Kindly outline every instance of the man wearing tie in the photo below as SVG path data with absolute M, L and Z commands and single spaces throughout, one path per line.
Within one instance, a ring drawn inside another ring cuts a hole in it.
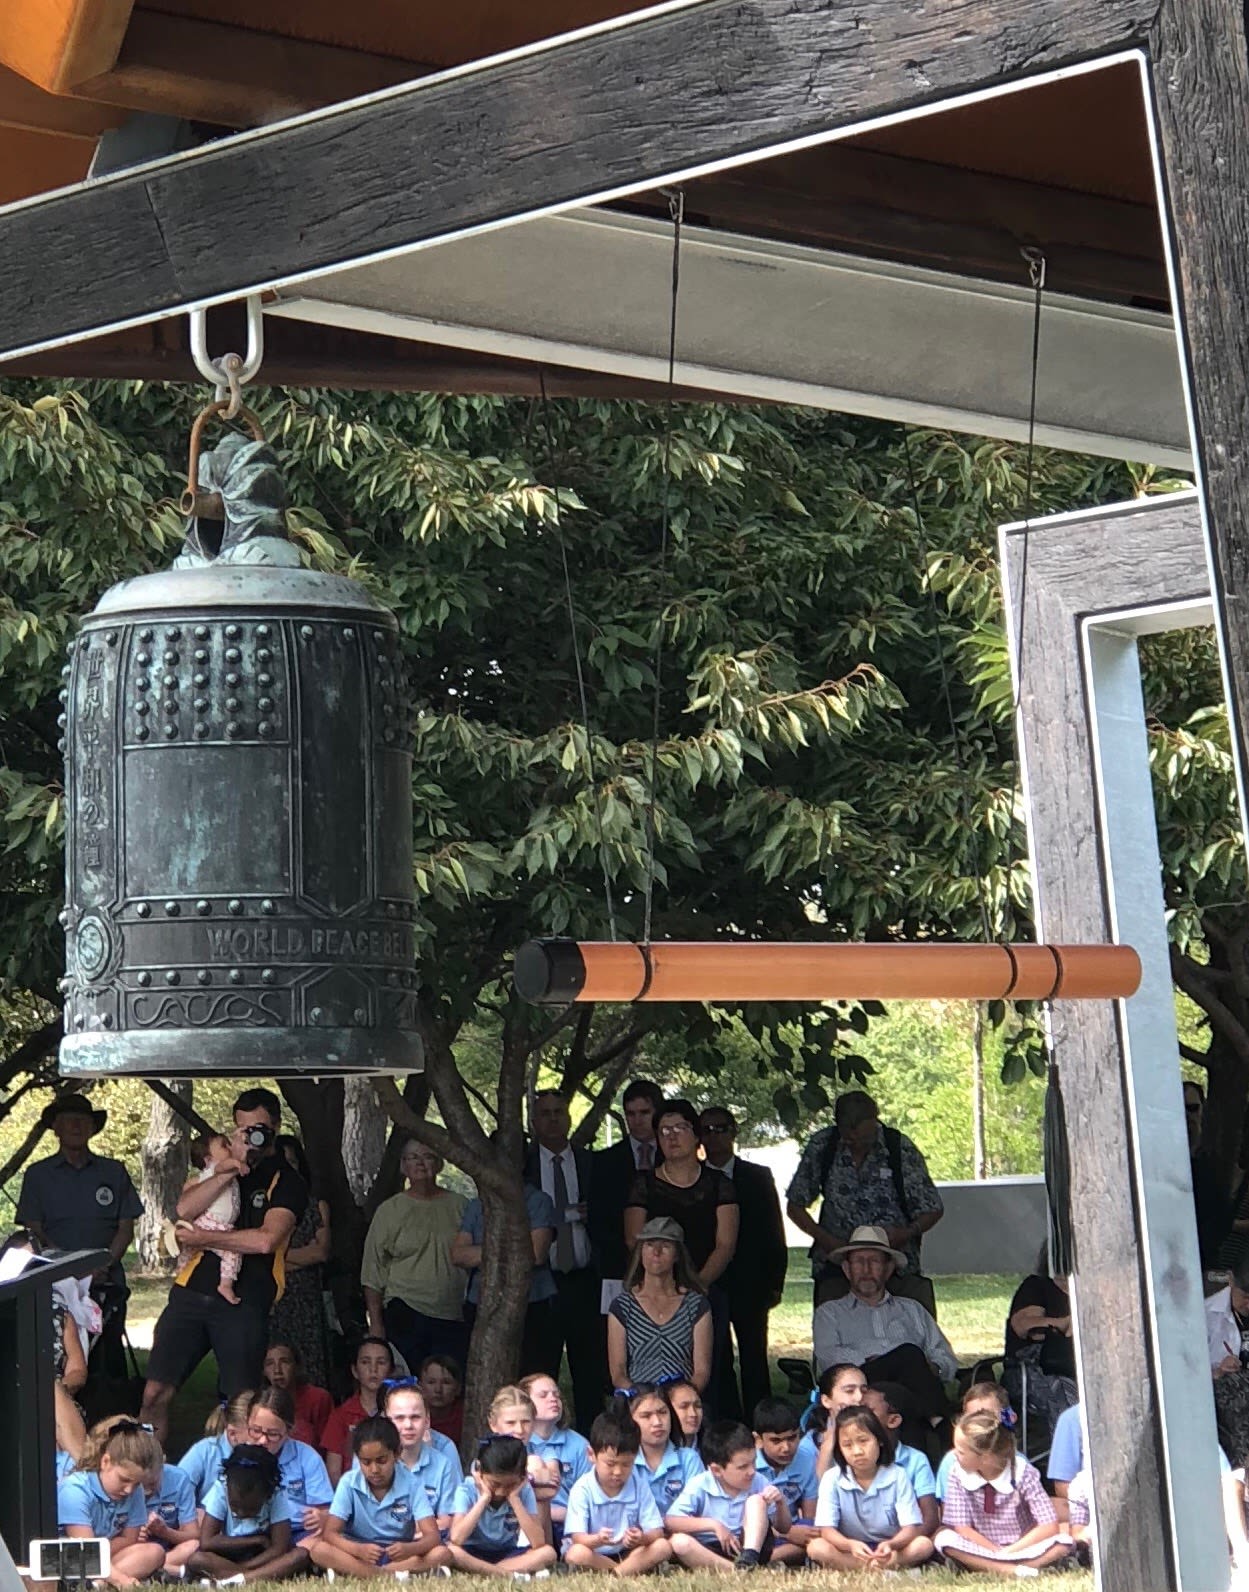
M 550 1197 L 557 1213 L 556 1235 L 549 1257 L 558 1292 L 555 1310 L 551 1312 L 549 1338 L 542 1344 L 542 1364 L 522 1367 L 525 1372 L 541 1370 L 558 1379 L 562 1353 L 567 1352 L 577 1428 L 585 1435 L 602 1407 L 607 1384 L 606 1332 L 600 1308 L 600 1281 L 592 1252 L 589 1226 L 591 1157 L 588 1151 L 570 1146 L 571 1114 L 567 1100 L 556 1090 L 542 1090 L 535 1097 L 530 1127 L 535 1141 L 527 1153 L 524 1178 Z
M 618 1293 L 630 1255 L 624 1237 L 624 1212 L 627 1195 L 637 1171 L 652 1170 L 662 1161 L 655 1134 L 655 1114 L 663 1102 L 663 1093 L 655 1083 L 641 1079 L 632 1081 L 625 1090 L 622 1101 L 627 1133 L 619 1143 L 594 1153 L 592 1164 L 593 1181 L 590 1208 L 590 1229 L 602 1281 L 601 1309 L 605 1313 Z
M 726 1350 L 720 1361 L 717 1413 L 726 1418 L 742 1414 L 747 1423 L 752 1422 L 756 1403 L 772 1394 L 768 1349 L 768 1315 L 782 1300 L 788 1256 L 784 1226 L 775 1182 L 769 1169 L 735 1155 L 736 1120 L 726 1108 L 714 1105 L 701 1113 L 698 1127 L 707 1163 L 732 1181 L 738 1200 L 740 1225 L 735 1253 L 720 1281 L 729 1303 L 729 1319 L 736 1343 L 741 1385 L 739 1404 L 732 1354 Z

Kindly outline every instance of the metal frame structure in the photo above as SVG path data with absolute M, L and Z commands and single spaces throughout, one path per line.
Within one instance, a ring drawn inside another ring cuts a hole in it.
M 1085 1417 L 1098 1500 L 1099 1560 L 1112 1567 L 1145 1552 L 1175 1553 L 1176 1582 L 1187 1589 L 1225 1585 L 1227 1570 L 1213 1433 L 1214 1420 L 1185 1132 L 1179 1104 L 1178 1047 L 1137 641 L 1139 635 L 1214 622 L 1197 495 L 1185 494 L 1002 528 L 999 540 L 1016 682 L 1039 935 L 1112 937 L 1133 944 L 1142 960 L 1142 986 L 1129 1002 L 1052 1009 L 1052 1038 L 1067 1089 L 1072 1151 L 1072 1208 L 1077 1230 L 1076 1315 Z M 1140 1493 L 1153 1488 L 1170 1502 L 1166 1517 L 1142 1518 Z M 1148 1382 L 1112 1373 L 1119 1357 L 1149 1367 Z M 1154 1585 L 1143 1562 L 1135 1585 Z M 1161 1536 L 1157 1545 L 1141 1542 L 1141 1530 Z
M 911 0 L 680 0 L 0 211 L 0 359 L 235 297 L 846 136 L 1066 74 L 1137 59 L 1146 87 L 1211 576 L 1242 796 L 1249 729 L 1249 541 L 1242 486 L 1249 469 L 1249 251 L 1249 55 L 1240 0 Z M 1057 1018 L 1077 1132 L 1072 1150 L 1082 1262 L 1077 1307 L 1090 1395 L 1090 1435 L 1100 1490 L 1119 1524 L 1098 1550 L 1103 1585 L 1120 1589 L 1218 1586 L 1211 1524 L 1177 1468 L 1175 1508 L 1168 1493 L 1169 1375 L 1184 1368 L 1163 1311 L 1191 1324 L 1198 1273 L 1166 1092 L 1175 1086 L 1148 1064 L 1135 1015 L 1105 1007 L 1077 1026 Z M 1063 740 L 1063 697 L 1057 715 L 1024 718 L 1037 861 L 1071 851 L 1041 889 L 1046 936 L 1098 939 L 1144 905 L 1150 873 L 1117 819 L 1103 857 L 1095 815 L 1115 782 L 1109 743 L 1129 722 L 1099 708 L 1086 735 Z M 1128 620 L 1088 630 L 1084 663 L 1109 687 L 1131 676 L 1117 642 Z M 1076 791 L 1090 819 L 1077 829 L 1048 810 L 1036 777 L 1070 810 Z M 1106 791 L 1096 790 L 1094 754 L 1101 755 Z

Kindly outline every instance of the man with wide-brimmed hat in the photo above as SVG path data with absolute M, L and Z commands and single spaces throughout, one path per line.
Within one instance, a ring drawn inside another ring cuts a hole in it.
M 88 1142 L 103 1129 L 108 1114 L 77 1092 L 54 1097 L 41 1114 L 40 1127 L 55 1134 L 59 1145 L 58 1152 L 31 1165 L 24 1174 L 16 1214 L 17 1223 L 30 1229 L 43 1248 L 59 1250 L 106 1249 L 111 1262 L 92 1279 L 92 1293 L 101 1307 L 105 1326 L 91 1354 L 91 1372 L 124 1379 L 126 1371 L 122 1342 L 128 1293 L 121 1261 L 133 1238 L 135 1221 L 144 1208 L 122 1161 L 92 1153 Z
M 946 1402 L 941 1380 L 953 1379 L 959 1369 L 957 1355 L 931 1315 L 917 1301 L 891 1294 L 886 1286 L 894 1271 L 907 1265 L 907 1256 L 891 1245 L 885 1228 L 874 1225 L 856 1227 L 849 1240 L 829 1256 L 842 1267 L 850 1287 L 846 1297 L 823 1302 L 814 1312 L 813 1339 L 817 1371 L 841 1362 L 862 1366 L 869 1382 L 885 1380 L 901 1383 L 915 1395 L 919 1412 L 926 1418 L 944 1415 Z

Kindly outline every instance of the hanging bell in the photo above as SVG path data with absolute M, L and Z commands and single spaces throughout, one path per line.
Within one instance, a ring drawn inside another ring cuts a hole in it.
M 240 411 L 253 436 L 233 433 L 199 459 L 203 422 L 226 405 L 214 404 L 196 422 L 185 507 L 189 515 L 184 548 L 171 569 L 121 582 L 105 593 L 71 645 L 66 715 L 66 977 L 61 1072 L 82 1078 L 126 1074 L 223 1076 L 411 1072 L 422 1065 L 415 1010 L 410 728 L 396 618 L 355 581 L 303 568 L 285 530 L 285 493 L 277 462 L 252 414 Z

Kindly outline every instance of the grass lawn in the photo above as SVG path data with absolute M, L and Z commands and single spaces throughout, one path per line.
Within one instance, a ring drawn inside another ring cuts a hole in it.
M 883 1578 L 879 1572 L 849 1573 L 803 1569 L 799 1585 L 804 1589 L 825 1589 L 836 1592 L 880 1592 L 881 1586 L 911 1584 L 893 1574 Z M 724 1588 L 743 1585 L 741 1577 L 702 1571 L 679 1571 L 666 1573 L 657 1584 L 668 1582 L 683 1592 L 724 1592 Z M 1043 1573 L 1033 1583 L 1059 1583 L 1072 1592 L 1093 1592 L 1093 1575 L 1089 1571 Z M 448 1585 L 470 1592 L 484 1592 L 511 1584 L 506 1578 L 469 1575 L 456 1571 Z M 925 1587 L 972 1586 L 965 1574 L 946 1569 L 924 1569 L 918 1584 Z M 591 1588 L 603 1586 L 608 1577 L 587 1573 L 560 1574 L 556 1585 L 570 1592 L 591 1592 Z M 309 1579 L 281 1583 L 292 1592 L 325 1592 L 326 1581 Z M 362 1588 L 379 1584 L 376 1579 L 356 1579 L 337 1575 L 337 1586 Z M 764 1584 L 788 1583 L 784 1572 L 759 1572 Z M 989 1586 L 998 1583 L 981 1576 L 978 1581 Z M 656 1585 L 654 1576 L 638 1584 Z

